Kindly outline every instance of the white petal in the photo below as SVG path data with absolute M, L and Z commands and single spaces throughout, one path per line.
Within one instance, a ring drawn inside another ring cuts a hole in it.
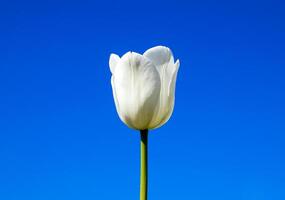
M 161 109 L 162 111 L 160 112 L 164 113 L 164 115 L 161 120 L 160 123 L 155 126 L 155 128 L 158 128 L 166 123 L 170 118 L 172 114 L 174 109 L 175 99 L 175 92 L 177 75 L 180 64 L 179 60 L 177 60 L 173 68 L 172 67 L 173 71 L 171 71 L 172 75 L 171 78 L 172 76 L 168 89 L 168 99 L 166 102 L 165 107 L 162 107 Z
M 157 68 L 160 74 L 161 82 L 161 88 L 159 104 L 159 109 L 156 110 L 156 113 L 150 125 L 151 128 L 156 128 L 162 126 L 170 117 L 172 113 L 174 105 L 174 97 L 176 77 L 177 72 L 179 65 L 179 61 L 177 61 L 174 65 L 174 61 L 173 56 L 170 49 L 166 47 L 159 46 L 150 49 L 143 54 L 148 58 L 153 61 L 152 62 L 156 64 L 156 68 Z M 173 86 L 174 90 L 171 89 Z M 175 76 L 175 81 L 174 79 Z
M 116 66 L 120 59 L 120 57 L 119 56 L 115 54 L 111 54 L 109 60 L 109 65 L 111 73 L 113 74 Z
M 168 72 L 170 73 L 172 78 L 171 77 L 171 81 L 169 87 L 169 96 L 174 96 L 175 94 L 176 83 L 177 75 L 180 65 L 180 63 L 179 58 L 174 65 L 174 69 L 173 67 L 171 71 Z
M 133 128 L 142 130 L 147 128 L 154 115 L 154 111 L 157 105 L 159 100 L 160 90 L 160 77 L 158 72 L 152 62 L 146 58 L 139 54 L 135 53 L 127 52 L 121 59 L 116 66 L 116 70 L 114 74 L 114 84 L 116 92 L 117 100 L 119 105 L 121 117 L 125 123 L 129 126 Z
M 151 48 L 146 51 L 143 55 L 145 56 L 152 61 L 157 68 L 159 72 L 160 74 L 162 70 L 162 68 L 165 64 L 172 63 L 174 64 L 173 56 L 171 50 L 167 47 L 161 46 L 157 46 L 152 48 Z
M 124 118 L 124 115 L 122 115 L 119 104 L 117 97 L 114 80 L 114 76 L 111 77 L 111 82 L 113 94 L 113 96 L 116 108 L 118 114 L 120 119 L 131 128 L 134 128 L 131 124 L 130 120 L 129 122 L 128 119 Z

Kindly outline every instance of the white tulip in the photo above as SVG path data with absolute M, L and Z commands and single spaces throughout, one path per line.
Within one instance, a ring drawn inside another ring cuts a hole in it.
M 109 63 L 112 74 L 111 82 L 112 84 L 113 95 L 117 111 L 120 118 L 125 124 L 131 128 L 139 130 L 154 129 L 160 127 L 168 121 L 173 111 L 174 105 L 176 79 L 179 66 L 179 59 L 174 64 L 174 59 L 171 51 L 169 48 L 162 46 L 156 46 L 146 51 L 143 55 L 133 52 L 128 52 L 121 57 L 111 53 Z

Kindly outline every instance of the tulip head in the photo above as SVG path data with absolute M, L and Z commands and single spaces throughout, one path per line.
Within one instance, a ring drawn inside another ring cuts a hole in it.
M 133 52 L 128 52 L 121 57 L 111 53 L 109 64 L 112 75 L 111 81 L 114 99 L 117 111 L 120 118 L 128 127 L 139 130 L 154 129 L 159 127 L 166 123 L 170 117 L 173 111 L 174 105 L 176 79 L 179 66 L 179 59 L 174 64 L 174 59 L 171 51 L 169 48 L 161 46 L 157 46 L 146 51 L 143 55 Z

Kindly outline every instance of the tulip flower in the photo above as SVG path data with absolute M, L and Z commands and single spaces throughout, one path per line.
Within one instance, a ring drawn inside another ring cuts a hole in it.
M 111 81 L 114 99 L 117 112 L 121 120 L 129 127 L 133 129 L 140 130 L 141 134 L 141 200 L 147 200 L 147 150 L 148 130 L 157 128 L 165 124 L 169 119 L 173 111 L 175 97 L 175 89 L 177 73 L 180 65 L 179 60 L 175 62 L 171 51 L 169 48 L 162 46 L 158 46 L 148 49 L 143 55 L 133 52 L 128 52 L 121 57 L 115 54 L 111 54 L 109 61 L 109 64 L 112 75 Z

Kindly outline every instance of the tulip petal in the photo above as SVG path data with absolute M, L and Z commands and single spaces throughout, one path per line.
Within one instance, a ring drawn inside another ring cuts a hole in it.
M 169 48 L 162 46 L 158 46 L 151 48 L 146 51 L 143 55 L 147 57 L 147 58 L 151 60 L 158 69 L 159 73 L 161 71 L 161 67 L 166 64 L 167 64 L 172 61 L 173 65 L 174 64 L 173 57 L 171 50 Z
M 167 122 L 170 118 L 173 112 L 174 108 L 175 98 L 175 94 L 176 82 L 178 70 L 180 65 L 180 61 L 178 60 L 177 60 L 170 72 L 171 74 L 171 79 L 170 83 L 168 87 L 168 99 L 166 107 L 164 109 L 164 116 L 161 120 L 159 124 L 154 128 L 158 128 Z
M 159 99 L 161 84 L 160 80 L 160 76 L 156 68 L 150 60 L 139 54 L 132 52 L 128 52 L 123 56 L 117 64 L 114 73 L 114 85 L 115 91 L 117 98 L 117 102 L 119 109 L 120 117 L 129 127 L 140 130 L 147 129 L 153 117 L 155 109 L 158 103 Z
M 121 112 L 119 103 L 117 97 L 114 80 L 114 76 L 111 77 L 111 81 L 113 96 L 114 100 L 116 109 L 120 119 L 131 128 L 134 128 L 129 120 L 123 115 L 122 116 L 122 112 Z
M 154 63 L 156 67 L 159 72 L 161 80 L 161 90 L 160 94 L 159 107 L 156 111 L 156 113 L 151 123 L 150 124 L 150 128 L 156 128 L 161 126 L 168 121 L 172 113 L 174 105 L 174 101 L 176 76 L 179 64 L 179 61 L 174 64 L 174 59 L 171 51 L 168 47 L 158 46 L 145 51 L 144 55 L 148 58 Z
M 180 63 L 179 58 L 174 65 L 175 66 L 171 69 L 173 70 L 168 73 L 171 73 L 171 78 L 172 76 L 171 81 L 169 87 L 169 96 L 174 96 L 175 94 L 176 83 L 177 75 L 180 65 Z
M 109 60 L 109 65 L 111 73 L 113 74 L 116 66 L 120 59 L 120 57 L 119 56 L 115 54 L 111 54 Z

